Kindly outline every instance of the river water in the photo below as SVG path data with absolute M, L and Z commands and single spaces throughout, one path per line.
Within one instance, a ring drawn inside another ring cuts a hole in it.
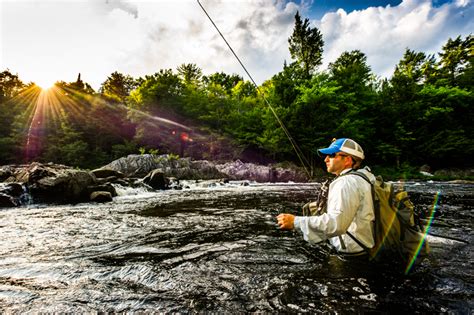
M 460 314 L 473 314 L 473 297 L 472 210 L 474 197 L 473 186 L 447 183 L 406 183 L 406 188 L 416 196 L 417 206 L 429 211 L 436 195 L 440 195 L 431 232 L 464 240 L 469 243 L 429 236 L 432 252 L 428 259 L 423 260 L 407 277 L 394 269 L 393 265 L 344 259 L 319 246 L 305 243 L 296 232 L 278 230 L 275 218 L 281 212 L 297 213 L 299 207 L 313 196 L 320 185 L 316 183 L 261 184 L 244 182 L 232 182 L 225 184 L 203 182 L 189 184 L 190 188 L 152 193 L 138 190 L 120 189 L 113 202 L 104 204 L 84 204 L 61 206 L 33 205 L 0 210 L 0 312 L 132 312 L 147 311 L 193 313 L 206 312 L 225 313 L 248 312 L 289 313 L 359 313 L 363 312 L 418 313 L 446 312 Z

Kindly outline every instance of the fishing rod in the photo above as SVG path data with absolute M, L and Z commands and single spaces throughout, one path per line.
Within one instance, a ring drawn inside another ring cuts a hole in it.
M 311 168 L 311 164 L 310 164 L 297 144 L 289 132 L 286 127 L 277 114 L 275 110 L 258 86 L 255 82 L 253 78 L 243 63 L 235 52 L 219 29 L 205 9 L 199 0 L 197 2 L 210 21 L 226 44 L 245 72 L 248 76 L 258 92 L 262 97 L 267 106 L 268 106 L 282 129 L 289 140 L 298 158 L 309 178 L 311 178 L 311 174 L 308 169 L 308 167 Z

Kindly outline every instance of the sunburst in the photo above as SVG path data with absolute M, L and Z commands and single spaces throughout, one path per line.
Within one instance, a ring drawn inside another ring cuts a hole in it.
M 51 88 L 55 85 L 55 80 L 50 79 L 46 78 L 42 78 L 44 79 L 36 80 L 35 85 L 36 85 L 43 90 L 47 90 Z

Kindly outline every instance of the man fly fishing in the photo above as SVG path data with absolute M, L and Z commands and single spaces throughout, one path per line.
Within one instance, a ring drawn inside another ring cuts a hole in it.
M 295 229 L 303 234 L 303 238 L 308 242 L 315 243 L 327 240 L 331 246 L 340 253 L 351 255 L 364 255 L 366 249 L 359 245 L 358 241 L 368 249 L 374 247 L 373 227 L 374 213 L 371 184 L 359 176 L 342 176 L 354 170 L 364 173 L 371 182 L 375 183 L 375 176 L 366 169 L 359 169 L 365 156 L 363 150 L 359 144 L 352 139 L 342 138 L 333 141 L 329 147 L 317 150 L 326 157 L 324 159 L 328 172 L 338 176 L 329 186 L 326 207 L 316 215 L 310 216 L 296 216 L 286 213 L 278 214 L 277 219 L 280 229 L 290 230 Z M 346 233 L 350 232 L 351 236 Z

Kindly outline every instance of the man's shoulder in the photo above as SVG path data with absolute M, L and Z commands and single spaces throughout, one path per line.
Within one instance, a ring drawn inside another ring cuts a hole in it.
M 358 177 L 370 183 L 370 184 L 374 184 L 376 180 L 375 176 L 371 171 L 369 167 L 363 167 L 365 168 L 349 171 L 351 172 L 345 173 L 348 175 L 356 175 L 351 177 Z
M 370 185 L 375 183 L 375 177 L 368 168 L 363 168 L 365 169 L 352 170 L 343 173 L 334 180 L 332 184 L 336 187 L 341 188 L 345 186 L 356 187 L 370 187 Z
M 331 186 L 335 187 L 352 186 L 357 183 L 360 176 L 352 176 L 353 174 L 353 170 L 349 172 L 343 173 L 338 176 L 332 181 Z

